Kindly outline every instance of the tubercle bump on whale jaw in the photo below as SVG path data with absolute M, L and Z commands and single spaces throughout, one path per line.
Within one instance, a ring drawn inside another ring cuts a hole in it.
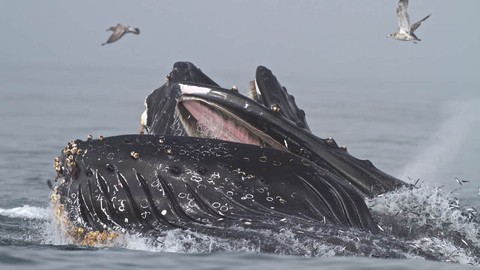
M 306 120 L 305 112 L 297 106 L 294 96 L 289 95 L 286 88 L 282 86 L 270 69 L 263 66 L 258 66 L 256 71 L 255 80 L 256 89 L 262 101 L 261 103 L 267 107 L 274 109 L 275 107 L 282 116 L 291 121 L 298 127 L 310 132 L 310 129 Z

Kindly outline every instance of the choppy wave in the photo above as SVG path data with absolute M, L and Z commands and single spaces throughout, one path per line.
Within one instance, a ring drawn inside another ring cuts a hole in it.
M 12 218 L 33 219 L 40 219 L 44 220 L 48 219 L 51 215 L 47 208 L 36 207 L 27 205 L 24 205 L 24 206 L 7 209 L 0 208 L 0 215 Z

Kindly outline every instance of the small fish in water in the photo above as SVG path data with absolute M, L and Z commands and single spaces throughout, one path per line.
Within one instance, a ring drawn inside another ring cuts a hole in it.
M 51 181 L 52 180 L 47 180 L 47 185 L 50 189 L 51 190 L 53 191 L 54 189 L 53 185 Z
M 463 183 L 465 183 L 470 182 L 468 180 L 464 180 L 458 179 L 456 176 L 455 179 L 457 182 L 458 183 L 461 185 L 463 185 Z
M 413 178 L 408 177 L 408 178 L 411 182 L 415 181 L 415 184 L 414 182 L 413 187 L 418 188 L 417 185 L 420 180 L 420 178 L 418 178 L 415 180 L 411 179 Z

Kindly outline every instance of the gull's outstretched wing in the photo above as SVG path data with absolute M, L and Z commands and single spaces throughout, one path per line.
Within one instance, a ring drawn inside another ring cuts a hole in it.
M 411 26 L 411 30 L 412 34 L 418 27 L 420 27 L 421 24 L 430 17 L 431 14 L 428 15 L 419 21 L 415 23 Z
M 128 25 L 127 32 L 132 33 L 137 35 L 140 34 L 140 29 L 138 28 L 136 28 L 129 26 Z
M 104 45 L 110 43 L 112 43 L 118 40 L 126 33 L 127 27 L 123 25 L 119 24 L 116 24 L 118 25 L 110 29 L 113 31 L 113 32 L 106 42 L 101 45 Z
M 399 32 L 403 32 L 410 33 L 410 27 L 408 11 L 407 12 L 408 6 L 408 0 L 400 0 L 398 4 L 398 6 L 396 10 L 398 23 L 398 28 Z

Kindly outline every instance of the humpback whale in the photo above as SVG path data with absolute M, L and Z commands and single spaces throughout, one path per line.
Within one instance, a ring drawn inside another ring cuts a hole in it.
M 229 230 L 233 226 L 241 226 L 247 229 L 277 230 L 280 223 L 287 228 L 303 229 L 312 228 L 353 228 L 375 233 L 379 230 L 363 199 L 407 185 L 401 181 L 386 174 L 376 168 L 368 161 L 356 159 L 330 139 L 320 139 L 310 132 L 304 113 L 268 68 L 258 66 L 251 99 L 231 89 L 223 89 L 191 63 L 178 61 L 167 78 L 167 82 L 147 97 L 145 101 L 146 108 L 141 117 L 142 134 L 113 136 L 104 138 L 70 141 L 55 162 L 58 182 L 52 196 L 57 214 L 69 230 L 68 234 L 84 244 L 91 244 L 92 239 L 111 239 L 119 232 L 140 233 L 147 235 L 156 235 L 167 230 L 176 228 L 201 232 L 211 235 L 228 235 L 232 237 L 241 237 L 242 232 Z
M 132 232 L 156 247 L 165 245 L 172 238 L 188 251 L 199 243 L 200 250 L 219 251 L 252 248 L 260 252 L 314 256 L 327 254 L 395 258 L 418 256 L 434 260 L 452 260 L 452 255 L 436 244 L 437 239 L 478 255 L 477 236 L 469 234 L 477 228 L 478 220 L 468 209 L 459 215 L 458 199 L 446 198 L 428 189 L 403 189 L 372 199 L 365 198 L 408 185 L 380 171 L 369 162 L 357 159 L 329 138 L 325 139 L 314 136 L 308 126 L 303 110 L 298 107 L 294 99 L 266 67 L 258 67 L 255 81 L 250 84 L 250 98 L 241 95 L 234 89 L 223 89 L 191 63 L 178 61 L 167 78 L 167 82 L 146 98 L 146 109 L 141 118 L 143 134 L 123 135 L 93 139 L 70 141 L 53 163 L 58 176 L 50 198 L 62 231 L 73 244 L 123 246 Z M 438 203 L 441 196 L 440 204 L 450 204 L 431 213 L 431 201 Z M 401 206 L 391 210 L 391 200 Z M 123 234 L 127 237 L 118 242 L 114 239 Z

